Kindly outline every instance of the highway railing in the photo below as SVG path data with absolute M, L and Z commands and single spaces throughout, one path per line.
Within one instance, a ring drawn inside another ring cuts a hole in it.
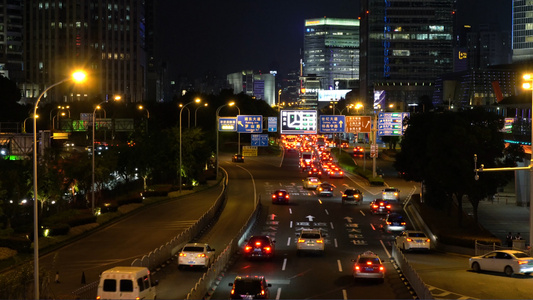
M 223 189 L 213 204 L 193 225 L 165 244 L 157 248 L 140 258 L 132 261 L 131 266 L 146 267 L 153 272 L 163 265 L 167 264 L 180 250 L 187 243 L 195 237 L 199 235 L 201 231 L 208 227 L 211 222 L 220 211 L 226 198 L 228 178 L 227 177 L 222 181 Z M 75 296 L 75 299 L 85 299 L 94 298 L 96 294 L 98 285 L 98 281 L 88 283 L 88 284 L 71 293 Z
M 186 299 L 204 299 L 208 298 L 214 290 L 213 289 L 214 284 L 220 274 L 229 264 L 235 253 L 239 251 L 241 243 L 248 238 L 253 227 L 262 209 L 261 198 L 259 197 L 255 206 L 255 210 L 248 219 L 244 226 L 240 229 L 239 233 L 230 241 L 228 245 L 216 259 L 214 263 L 209 268 L 199 280 L 187 295 Z
M 435 299 L 432 295 L 428 288 L 417 273 L 415 269 L 411 266 L 406 258 L 403 253 L 395 243 L 394 243 L 392 247 L 392 257 L 404 275 L 415 292 L 418 299 Z

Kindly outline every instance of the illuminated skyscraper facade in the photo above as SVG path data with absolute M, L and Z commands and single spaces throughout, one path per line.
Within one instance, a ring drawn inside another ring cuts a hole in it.
M 397 103 L 403 106 L 417 102 L 421 96 L 432 96 L 434 81 L 440 75 L 453 71 L 454 22 L 455 18 L 455 0 L 363 0 L 361 4 L 362 12 L 360 17 L 361 27 L 361 97 L 367 101 L 367 105 L 374 101 L 374 95 L 380 95 L 380 99 L 388 104 Z
M 23 32 L 22 5 L 22 0 L 0 0 L 0 73 L 1 75 L 9 78 L 15 82 L 20 83 L 24 81 L 23 72 L 22 46 Z
M 353 19 L 323 18 L 305 20 L 304 45 L 303 70 L 304 76 L 316 75 L 321 81 L 321 89 L 343 89 L 356 87 L 356 83 L 359 79 L 359 20 Z
M 34 84 L 35 88 L 24 90 L 24 96 L 29 99 L 37 97 L 44 88 L 61 80 L 69 75 L 72 68 L 77 67 L 85 68 L 90 74 L 89 84 L 76 86 L 74 91 L 68 84 L 54 89 L 46 96 L 52 101 L 73 101 L 86 99 L 97 101 L 109 99 L 114 95 L 121 95 L 126 102 L 139 102 L 144 100 L 146 76 L 145 36 L 147 31 L 145 20 L 145 0 L 25 0 L 24 7 L 25 29 L 24 59 L 26 70 L 26 81 Z
M 513 0 L 513 19 L 512 23 L 513 29 L 512 37 L 513 43 L 513 54 L 512 61 L 516 62 L 529 60 L 533 60 L 533 2 L 528 0 Z

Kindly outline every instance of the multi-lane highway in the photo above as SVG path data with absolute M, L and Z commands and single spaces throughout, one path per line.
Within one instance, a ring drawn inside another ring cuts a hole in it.
M 381 187 L 370 187 L 359 178 L 350 176 L 340 179 L 321 178 L 336 186 L 333 197 L 319 197 L 314 190 L 307 190 L 302 187 L 302 180 L 306 176 L 299 171 L 297 153 L 286 153 L 282 166 L 271 168 L 267 179 L 257 181 L 263 200 L 263 213 L 252 234 L 261 235 L 270 235 L 276 239 L 276 257 L 270 261 L 238 259 L 234 265 L 226 271 L 212 298 L 219 299 L 228 297 L 231 289 L 228 284 L 238 275 L 264 275 L 272 285 L 270 289 L 271 298 L 286 299 L 305 299 L 312 298 L 327 299 L 370 298 L 383 299 L 412 298 L 411 294 L 389 257 L 389 251 L 393 236 L 380 230 L 383 216 L 369 214 L 369 202 L 380 195 Z M 369 250 L 375 252 L 384 260 L 386 269 L 386 279 L 384 283 L 373 281 L 355 283 L 352 274 L 353 260 L 360 253 Z M 320 228 L 326 235 L 324 256 L 313 254 L 297 256 L 296 251 L 297 233 L 304 228 Z M 366 198 L 362 205 L 341 205 L 341 193 L 349 186 L 362 189 Z M 291 194 L 291 202 L 287 205 L 271 204 L 270 195 L 277 189 L 286 189 Z
M 197 240 L 208 243 L 220 253 L 244 224 L 253 210 L 255 198 L 260 198 L 263 205 L 262 212 L 251 233 L 258 235 L 267 234 L 276 239 L 276 256 L 272 261 L 246 260 L 236 253 L 234 262 L 222 274 L 211 299 L 228 298 L 230 289 L 228 285 L 237 275 L 264 275 L 271 284 L 271 298 L 288 299 L 326 298 L 333 299 L 363 298 L 404 299 L 413 297 L 406 283 L 389 256 L 394 236 L 381 230 L 382 216 L 369 214 L 368 203 L 379 197 L 382 187 L 370 187 L 367 182 L 356 176 L 349 175 L 342 179 L 321 179 L 336 185 L 334 197 L 320 197 L 312 190 L 304 190 L 301 182 L 306 176 L 299 171 L 297 152 L 291 152 L 282 157 L 247 157 L 244 164 L 232 163 L 227 156 L 221 162 L 229 177 L 227 202 L 216 223 Z M 99 272 L 116 265 L 125 265 L 165 243 L 184 230 L 205 212 L 220 192 L 220 187 L 145 209 L 52 253 L 41 258 L 41 266 L 51 272 L 60 271 L 62 281 L 61 285 L 52 285 L 53 293 L 62 297 L 83 285 L 79 282 L 83 271 L 87 283 L 98 279 Z M 527 298 L 533 285 L 531 277 L 509 278 L 493 274 L 478 274 L 468 271 L 468 257 L 434 251 L 428 254 L 407 254 L 408 259 L 436 298 L 456 299 L 495 298 Z M 183 299 L 203 274 L 203 270 L 179 270 L 174 261 L 153 274 L 159 280 L 158 299 Z M 354 282 L 351 269 L 356 254 L 368 250 L 376 252 L 385 261 L 386 273 L 385 282 Z M 321 228 L 326 234 L 325 255 L 309 255 L 297 256 L 295 243 L 298 231 L 303 228 Z M 388 183 L 401 189 L 402 201 L 417 186 L 394 176 L 390 163 L 380 161 Z M 364 192 L 364 203 L 360 205 L 341 205 L 341 191 L 350 186 L 358 188 Z M 280 188 L 288 189 L 292 201 L 287 205 L 273 205 L 270 200 L 271 193 Z M 371 160 L 366 160 L 367 168 L 371 168 Z M 363 159 L 357 158 L 358 163 L 363 165 Z M 398 212 L 403 213 L 400 207 L 395 207 Z

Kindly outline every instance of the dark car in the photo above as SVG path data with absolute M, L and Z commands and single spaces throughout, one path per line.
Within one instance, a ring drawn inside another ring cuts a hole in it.
M 244 162 L 244 156 L 241 154 L 235 154 L 232 158 L 232 162 Z
M 324 182 L 323 182 L 316 188 L 318 196 L 333 196 L 333 191 L 334 187 L 330 183 Z
M 252 236 L 245 245 L 243 249 L 243 255 L 248 258 L 272 258 L 274 255 L 274 249 L 275 249 L 274 245 L 275 241 L 269 236 Z
M 376 199 L 371 202 L 370 206 L 370 210 L 372 214 L 387 214 L 391 213 L 392 207 L 392 206 L 389 202 L 382 199 Z
M 355 146 L 353 149 L 353 155 L 358 155 L 356 156 L 363 155 L 364 155 L 365 151 L 363 147 L 361 146 Z
M 322 173 L 322 170 L 321 170 L 315 166 L 313 166 L 307 171 L 307 175 L 311 177 L 321 177 Z
M 272 203 L 289 203 L 289 201 L 290 197 L 288 192 L 286 190 L 280 189 L 281 190 L 276 190 L 272 195 Z
M 272 284 L 268 284 L 264 276 L 237 276 L 233 282 L 228 285 L 233 287 L 230 293 L 230 299 L 269 299 L 269 288 Z
M 405 218 L 401 215 L 397 213 L 390 213 L 385 220 L 385 230 L 391 232 L 400 232 L 406 230 L 406 223 Z
M 363 194 L 360 190 L 351 188 L 347 188 L 343 193 L 342 198 L 342 204 L 349 203 L 360 204 L 363 200 Z

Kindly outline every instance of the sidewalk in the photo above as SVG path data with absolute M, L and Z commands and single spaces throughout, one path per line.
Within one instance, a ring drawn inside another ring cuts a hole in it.
M 506 237 L 510 231 L 514 236 L 518 232 L 528 243 L 530 228 L 529 220 L 530 216 L 530 208 L 526 206 L 517 206 L 513 187 L 513 189 L 506 187 L 504 191 L 498 194 L 491 200 L 481 201 L 478 207 L 478 222 L 485 228 L 501 240 L 504 245 Z M 462 202 L 464 211 L 470 215 L 474 212 L 470 202 L 467 200 Z

